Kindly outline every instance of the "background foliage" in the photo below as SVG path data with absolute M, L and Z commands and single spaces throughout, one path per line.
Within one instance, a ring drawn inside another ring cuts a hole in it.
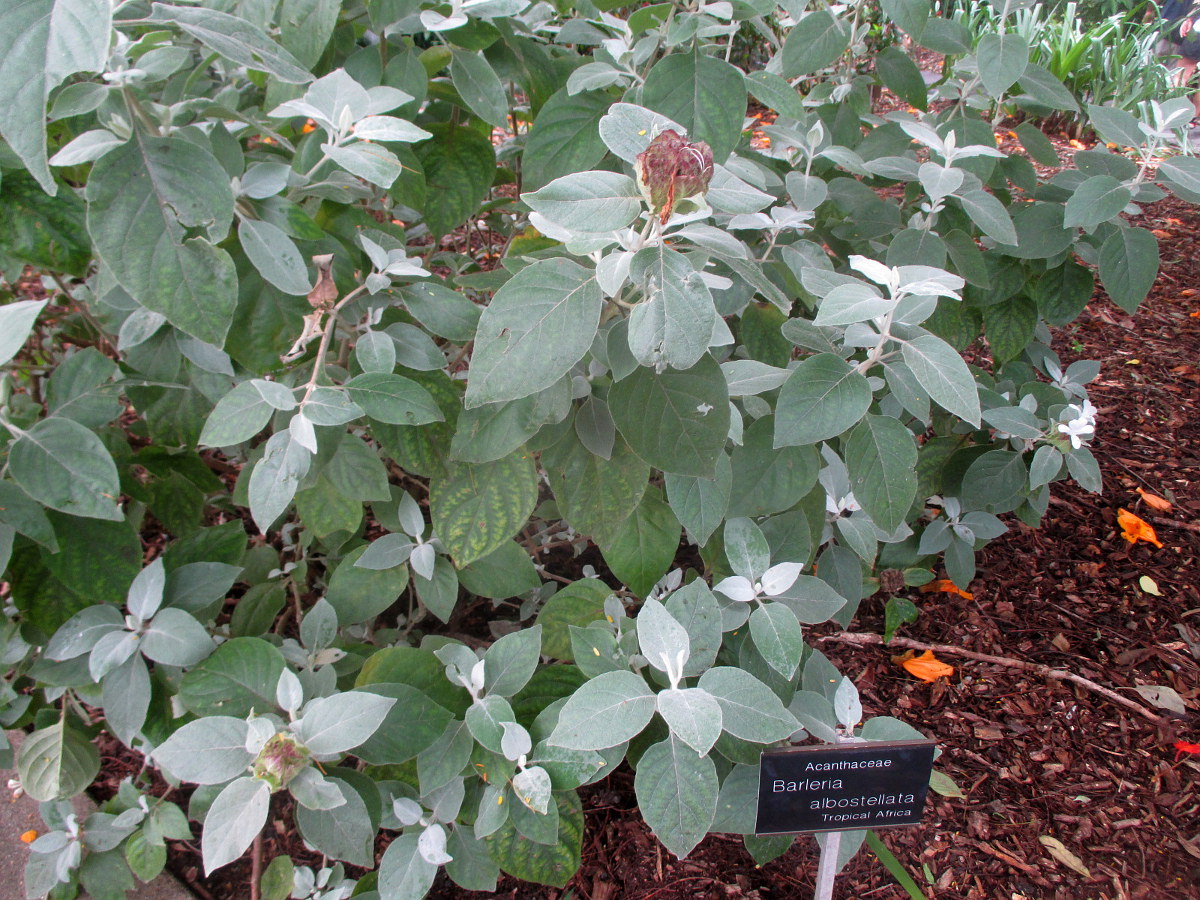
M 1070 323 L 1091 299 L 1097 274 L 1112 300 L 1133 311 L 1158 272 L 1157 239 L 1128 219 L 1165 192 L 1148 178 L 1154 158 L 1193 114 L 1187 99 L 1163 100 L 1154 72 L 1062 82 L 1060 47 L 1016 7 L 941 17 L 921 0 L 831 7 L 749 0 L 626 7 L 499 0 L 212 0 L 202 3 L 16 0 L 0 11 L 0 261 L 12 289 L 28 264 L 33 280 L 1 307 L 0 557 L 8 584 L 0 722 L 32 730 L 16 765 L 52 829 L 31 847 L 29 894 L 118 896 L 165 865 L 165 843 L 201 820 L 207 871 L 240 857 L 268 819 L 272 793 L 290 793 L 300 835 L 329 858 L 373 869 L 379 831 L 389 837 L 377 871 L 358 879 L 271 862 L 264 895 L 423 897 L 441 866 L 464 889 L 489 889 L 499 874 L 564 886 L 578 866 L 583 822 L 577 790 L 628 762 L 647 824 L 680 857 L 712 830 L 741 834 L 760 863 L 791 843 L 752 835 L 758 752 L 787 740 L 882 740 L 916 735 L 896 718 L 864 718 L 855 687 L 804 641 L 804 627 L 831 619 L 847 625 L 863 597 L 931 581 L 939 565 L 961 587 L 974 577 L 974 550 L 1005 532 L 1005 514 L 1036 525 L 1060 478 L 1100 490 L 1086 388 L 1099 366 L 1056 358 L 1048 328 Z M 82 824 L 62 804 L 95 777 L 103 728 L 173 781 L 196 785 L 187 811 L 150 794 L 144 772 Z M 1084 114 L 1112 150 L 1083 151 L 1063 170 L 1037 117 Z M 1156 180 L 1190 201 L 1200 197 L 1200 164 L 1178 156 L 1158 165 Z M 929 83 L 913 59 L 944 53 L 942 76 Z M 882 114 L 871 103 L 882 86 L 903 103 Z M 908 600 L 892 599 L 893 626 L 916 614 Z M 842 839 L 843 861 L 864 841 L 860 831 Z M 650 151 L 674 132 L 675 155 Z

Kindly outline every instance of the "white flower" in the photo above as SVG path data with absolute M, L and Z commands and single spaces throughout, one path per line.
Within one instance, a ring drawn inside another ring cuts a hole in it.
M 1059 432 L 1069 437 L 1073 449 L 1078 449 L 1083 445 L 1082 437 L 1094 435 L 1096 410 L 1089 400 L 1084 398 L 1081 405 L 1071 404 L 1066 408 L 1076 413 L 1075 418 L 1057 426 Z
M 826 510 L 829 515 L 834 516 L 839 516 L 844 512 L 853 512 L 861 510 L 861 507 L 855 499 L 853 492 L 849 492 L 840 498 L 827 494 L 826 501 Z

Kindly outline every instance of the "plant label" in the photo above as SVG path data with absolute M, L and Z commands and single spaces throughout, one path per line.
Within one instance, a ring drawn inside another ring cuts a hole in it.
M 913 740 L 798 747 L 761 753 L 756 835 L 864 829 L 919 824 L 927 792 L 936 742 L 932 740 Z

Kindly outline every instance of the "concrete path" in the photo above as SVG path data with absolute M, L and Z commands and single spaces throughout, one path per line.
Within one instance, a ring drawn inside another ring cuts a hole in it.
M 23 873 L 29 850 L 20 840 L 20 835 L 31 829 L 42 833 L 47 829 L 39 815 L 37 802 L 25 795 L 12 802 L 11 792 L 4 788 L 10 778 L 16 778 L 14 770 L 0 770 L 0 864 L 0 900 L 23 900 L 26 896 Z M 127 895 L 127 900 L 195 900 L 195 896 L 167 871 L 150 883 L 139 886 Z M 75 800 L 76 812 L 83 815 L 96 808 L 89 798 L 83 797 Z M 8 732 L 9 739 L 17 749 L 24 736 L 21 732 Z M 78 900 L 87 900 L 87 895 L 81 893 Z

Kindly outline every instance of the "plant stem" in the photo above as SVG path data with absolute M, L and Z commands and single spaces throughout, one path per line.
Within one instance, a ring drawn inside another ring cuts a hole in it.
M 324 358 L 329 346 L 336 324 L 338 314 L 346 305 L 356 299 L 367 290 L 365 285 L 361 285 L 348 294 L 333 307 L 329 312 L 314 362 L 312 375 L 305 386 L 305 392 L 301 400 L 301 406 L 309 399 L 325 369 Z
M 252 847 L 250 885 L 250 900 L 260 900 L 261 894 L 262 863 L 263 847 L 263 832 L 260 828 L 254 839 Z

